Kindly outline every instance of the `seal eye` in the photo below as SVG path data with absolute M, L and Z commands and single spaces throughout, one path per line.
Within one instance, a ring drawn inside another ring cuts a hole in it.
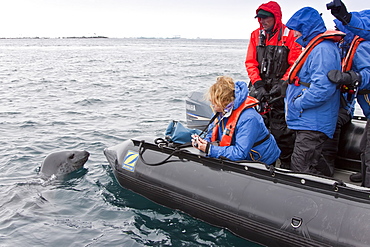
M 71 154 L 69 157 L 69 159 L 73 159 L 74 158 L 74 154 Z

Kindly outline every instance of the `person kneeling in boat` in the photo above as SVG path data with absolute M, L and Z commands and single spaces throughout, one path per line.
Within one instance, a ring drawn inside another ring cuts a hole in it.
M 253 107 L 258 104 L 258 100 L 252 97 L 248 96 L 249 91 L 246 83 L 242 81 L 234 82 L 231 77 L 221 76 L 216 78 L 216 83 L 211 86 L 207 96 L 212 104 L 213 109 L 218 115 L 215 121 L 209 126 L 207 136 L 203 139 L 196 135 L 193 138 L 192 143 L 194 147 L 206 153 L 208 157 L 217 158 L 226 158 L 233 161 L 244 160 L 257 161 L 262 162 L 268 165 L 274 165 L 281 152 L 274 138 L 269 132 L 265 125 L 262 117 Z

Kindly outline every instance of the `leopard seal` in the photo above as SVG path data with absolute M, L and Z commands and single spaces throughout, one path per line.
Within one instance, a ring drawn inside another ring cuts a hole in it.
M 41 165 L 40 172 L 43 177 L 55 177 L 58 179 L 62 179 L 64 176 L 82 168 L 87 161 L 90 153 L 86 151 L 58 151 L 60 152 L 55 152 L 48 155 L 44 160 Z

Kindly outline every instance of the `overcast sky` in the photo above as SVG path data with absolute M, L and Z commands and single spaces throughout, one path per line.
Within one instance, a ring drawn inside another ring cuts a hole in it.
M 184 38 L 217 38 L 248 39 L 252 31 L 258 27 L 258 21 L 254 19 L 255 11 L 259 5 L 269 1 L 249 0 L 0 0 L 0 24 L 0 37 L 56 37 L 101 35 L 111 37 L 171 37 L 179 35 Z M 299 9 L 306 6 L 314 7 L 322 14 L 328 29 L 333 29 L 333 16 L 326 9 L 326 5 L 330 0 L 280 0 L 279 3 L 282 9 L 284 24 Z M 349 11 L 359 11 L 365 9 L 370 9 L 370 0 L 343 0 Z

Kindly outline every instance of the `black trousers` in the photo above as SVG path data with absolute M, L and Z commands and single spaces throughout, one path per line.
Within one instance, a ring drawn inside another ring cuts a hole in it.
M 320 158 L 318 166 L 316 168 L 321 174 L 332 177 L 334 175 L 335 161 L 338 154 L 340 136 L 342 127 L 351 121 L 351 116 L 346 109 L 342 108 L 340 108 L 336 127 L 333 138 L 329 138 L 324 142 L 322 152 L 323 155 Z
M 295 132 L 289 129 L 286 122 L 285 117 L 285 109 L 284 98 L 280 98 L 274 102 L 271 106 L 271 110 L 266 114 L 262 115 L 266 126 L 274 137 L 281 152 L 279 159 L 281 163 L 280 167 L 290 170 L 291 158 L 293 152 L 293 148 L 295 140 Z M 280 80 L 273 80 L 273 82 L 269 84 L 265 85 L 265 90 L 269 93 L 274 83 L 280 83 Z M 255 97 L 257 96 L 257 92 L 253 85 L 250 83 L 249 87 L 250 91 L 250 96 Z
M 295 141 L 295 132 L 289 129 L 285 120 L 284 101 L 282 97 L 279 102 L 275 102 L 272 109 L 267 115 L 267 124 L 271 132 L 274 137 L 281 152 L 279 159 L 280 159 L 281 165 L 282 168 L 289 169 L 291 168 L 291 157 L 293 152 L 293 148 Z
M 322 154 L 323 143 L 329 138 L 323 133 L 318 131 L 298 130 L 296 132 L 296 138 L 293 152 L 291 162 L 291 168 L 293 171 L 309 173 L 314 174 L 322 174 L 317 168 L 320 159 Z

